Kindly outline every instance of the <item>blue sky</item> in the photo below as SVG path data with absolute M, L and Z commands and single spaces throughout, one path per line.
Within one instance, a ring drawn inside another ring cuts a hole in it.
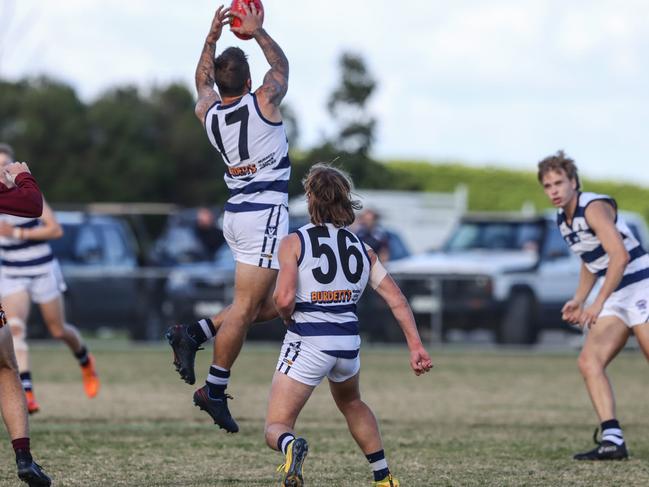
M 379 158 L 453 159 L 477 165 L 493 164 L 533 170 L 537 160 L 561 147 L 574 157 L 585 176 L 633 181 L 649 186 L 649 135 L 649 64 L 646 56 L 649 51 L 649 2 L 642 0 L 609 1 L 499 0 L 414 1 L 403 3 L 380 0 L 329 1 L 265 0 L 267 30 L 283 47 L 292 65 L 288 101 L 299 115 L 303 147 L 317 142 L 330 123 L 324 104 L 338 78 L 336 59 L 343 50 L 352 49 L 363 54 L 380 85 L 371 106 L 380 123 L 374 154 Z M 145 86 L 179 80 L 192 86 L 194 67 L 217 2 L 198 0 L 183 2 L 167 0 L 69 0 L 58 2 L 31 0 L 0 0 L 0 76 L 10 78 L 47 73 L 73 84 L 86 100 L 115 84 L 132 83 Z M 217 48 L 239 45 L 249 52 L 255 85 L 268 67 L 254 41 L 242 42 L 226 31 Z

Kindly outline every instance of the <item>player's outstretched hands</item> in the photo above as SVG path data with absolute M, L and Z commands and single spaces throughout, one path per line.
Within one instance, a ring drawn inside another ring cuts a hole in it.
M 17 175 L 25 172 L 30 173 L 29 167 L 26 163 L 22 162 L 14 162 L 4 167 L 4 176 L 10 183 L 15 184 L 15 179 Z
M 433 366 L 432 361 L 426 350 L 424 348 L 422 344 L 418 345 L 420 346 L 414 347 L 410 350 L 410 365 L 412 369 L 417 376 L 421 375 L 429 371 Z
M 582 312 L 583 305 L 584 304 L 577 300 L 573 299 L 565 303 L 562 309 L 562 319 L 567 322 L 571 324 L 575 325 L 579 324 Z
M 579 323 L 582 328 L 588 327 L 589 328 L 593 326 L 596 322 L 602 310 L 603 306 L 596 301 L 595 302 L 583 310 L 579 318 Z
M 222 5 L 217 8 L 217 9 L 211 25 L 210 31 L 207 38 L 211 42 L 216 42 L 220 38 L 222 31 L 223 25 L 229 24 L 231 16 L 229 7 L 226 8 Z
M 231 31 L 244 35 L 253 36 L 256 30 L 262 27 L 263 21 L 263 12 L 258 11 L 254 3 L 242 2 L 241 6 L 245 13 L 241 13 L 236 11 L 231 11 L 229 15 L 239 18 L 242 24 L 238 27 L 231 27 Z

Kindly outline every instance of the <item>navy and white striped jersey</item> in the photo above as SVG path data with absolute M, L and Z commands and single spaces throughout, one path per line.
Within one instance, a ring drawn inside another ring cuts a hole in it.
M 39 240 L 21 240 L 10 237 L 4 237 L 0 236 L 0 272 L 7 277 L 32 277 L 48 273 L 52 268 L 54 257 L 50 246 L 47 241 Z M 33 228 L 41 225 L 41 221 L 37 218 L 27 218 L 3 214 L 0 219 L 18 228 Z
M 622 238 L 625 247 L 630 256 L 630 260 L 626 268 L 622 279 L 616 291 L 636 282 L 649 278 L 649 257 L 620 215 L 617 215 L 617 204 L 610 196 L 593 193 L 579 193 L 577 205 L 571 226 L 568 223 L 563 209 L 558 210 L 557 221 L 561 234 L 573 252 L 580 257 L 590 272 L 600 277 L 604 276 L 608 268 L 609 258 L 597 236 L 587 223 L 585 216 L 585 210 L 590 203 L 597 200 L 608 201 L 616 210 L 616 227 Z
M 337 228 L 331 224 L 319 226 L 308 224 L 295 231 L 301 240 L 301 252 L 298 264 L 298 278 L 295 309 L 293 316 L 294 323 L 288 327 L 288 334 L 296 334 L 291 339 L 305 341 L 324 353 L 340 358 L 355 358 L 358 354 L 360 346 L 359 325 L 356 313 L 356 306 L 368 282 L 371 263 L 362 241 L 347 228 Z
M 219 101 L 208 110 L 205 120 L 205 126 L 209 140 L 221 154 L 226 166 L 224 179 L 231 194 L 224 210 L 234 212 L 262 210 L 278 205 L 288 205 L 288 186 L 290 175 L 290 162 L 288 154 L 288 141 L 282 122 L 276 123 L 268 121 L 261 113 L 255 94 L 250 92 L 233 103 L 224 105 Z

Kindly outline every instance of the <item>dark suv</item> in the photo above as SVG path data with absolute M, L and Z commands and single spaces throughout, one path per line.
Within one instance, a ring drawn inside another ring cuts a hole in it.
M 127 329 L 132 338 L 145 338 L 156 333 L 146 328 L 152 326 L 150 308 L 156 309 L 151 292 L 151 280 L 138 266 L 138 245 L 130 228 L 124 221 L 116 217 L 72 211 L 58 211 L 56 216 L 64 231 L 64 236 L 50 242 L 55 255 L 59 260 L 68 289 L 65 294 L 66 316 L 68 320 L 83 329 L 95 330 L 102 327 Z M 36 326 L 34 334 L 42 334 L 43 330 Z

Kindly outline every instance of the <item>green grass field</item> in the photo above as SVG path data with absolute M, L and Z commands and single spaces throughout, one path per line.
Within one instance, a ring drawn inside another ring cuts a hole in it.
M 434 370 L 420 379 L 409 373 L 406 348 L 364 348 L 362 374 L 364 399 L 372 406 L 381 424 L 388 460 L 403 486 L 649 486 L 649 376 L 646 362 L 638 352 L 624 352 L 610 368 L 617 389 L 619 412 L 632 456 L 628 462 L 579 464 L 571 460 L 573 452 L 591 447 L 591 434 L 597 422 L 575 366 L 576 352 L 544 353 L 519 350 L 494 351 L 433 349 Z M 125 342 L 94 342 L 95 350 L 104 385 L 99 397 L 91 401 L 84 397 L 74 359 L 60 346 L 37 345 L 32 348 L 34 380 L 42 411 L 32 418 L 32 442 L 35 455 L 60 486 L 257 486 L 277 484 L 275 469 L 282 457 L 264 446 L 263 423 L 268 387 L 280 346 L 247 345 L 234 370 L 231 407 L 242 431 L 236 435 L 226 435 L 190 402 L 193 388 L 182 383 L 171 366 L 170 353 L 164 346 L 136 347 Z M 304 468 L 309 486 L 371 486 L 369 466 L 347 432 L 324 384 L 318 389 L 298 421 L 298 432 L 310 441 L 310 453 Z M 0 468 L 0 485 L 18 485 L 13 468 L 13 453 L 6 438 L 1 444 L 4 467 Z M 197 369 L 201 382 L 212 353 L 203 351 Z

